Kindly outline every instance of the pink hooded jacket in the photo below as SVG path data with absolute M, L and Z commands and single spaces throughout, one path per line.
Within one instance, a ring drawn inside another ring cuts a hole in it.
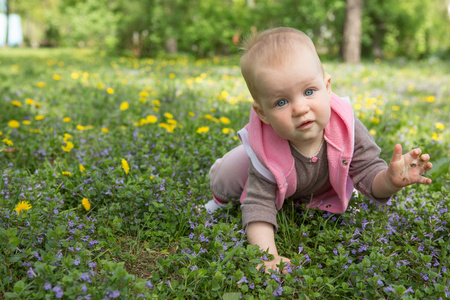
M 354 188 L 353 183 L 349 175 L 349 169 L 353 155 L 354 145 L 354 117 L 352 108 L 349 100 L 340 98 L 332 92 L 330 104 L 331 108 L 330 122 L 325 127 L 324 138 L 327 144 L 327 153 L 329 168 L 329 177 L 332 189 L 318 197 L 314 197 L 307 208 L 316 208 L 333 213 L 342 213 L 346 210 Z M 263 123 L 252 108 L 249 122 L 238 134 L 255 169 L 269 180 L 277 184 L 276 206 L 278 210 L 282 207 L 284 199 L 294 194 L 297 188 L 297 177 L 294 159 L 291 153 L 288 141 L 278 136 L 270 125 Z M 241 197 L 241 203 L 246 196 L 248 179 Z

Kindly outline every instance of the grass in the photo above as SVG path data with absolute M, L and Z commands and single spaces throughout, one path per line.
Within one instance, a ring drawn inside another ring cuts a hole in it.
M 332 76 L 334 93 L 351 96 L 355 113 L 368 128 L 381 148 L 384 159 L 389 160 L 396 142 L 408 149 L 419 146 L 431 155 L 435 167 L 428 174 L 435 182 L 430 186 L 411 186 L 396 194 L 388 205 L 379 207 L 364 197 L 355 197 L 345 215 L 334 215 L 315 210 L 309 211 L 288 201 L 278 215 L 279 231 L 276 237 L 280 254 L 294 261 L 291 272 L 285 275 L 260 273 L 256 268 L 264 255 L 257 247 L 249 246 L 241 227 L 241 213 L 236 202 L 216 214 L 198 213 L 195 207 L 210 199 L 208 172 L 213 162 L 239 143 L 234 133 L 247 123 L 251 100 L 240 74 L 237 58 L 219 58 L 198 61 L 187 57 L 161 57 L 150 59 L 111 57 L 85 50 L 45 50 L 11 49 L 0 51 L 0 175 L 0 298 L 37 299 L 210 299 L 264 299 L 277 297 L 289 299 L 394 299 L 436 299 L 450 297 L 449 228 L 449 99 L 449 61 L 376 61 L 353 65 L 325 62 L 325 68 Z

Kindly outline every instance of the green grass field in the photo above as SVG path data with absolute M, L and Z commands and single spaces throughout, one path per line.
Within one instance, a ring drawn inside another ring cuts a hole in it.
M 396 194 L 387 206 L 378 206 L 365 197 L 356 197 L 344 215 L 334 215 L 286 203 L 278 215 L 279 230 L 276 240 L 281 255 L 291 258 L 294 264 L 288 274 L 265 274 L 256 269 L 264 254 L 257 247 L 249 246 L 241 226 L 241 215 L 238 203 L 229 204 L 227 209 L 214 214 L 198 213 L 195 207 L 210 199 L 208 172 L 213 162 L 239 143 L 235 133 L 247 123 L 251 99 L 241 76 L 236 57 L 199 60 L 181 56 L 144 59 L 110 57 L 85 50 L 44 50 L 8 49 L 0 52 L 0 299 L 12 299 L 268 299 L 441 299 L 450 297 L 450 224 L 449 171 L 450 122 L 450 61 L 376 61 L 353 65 L 325 62 L 325 70 L 332 75 L 332 90 L 339 95 L 351 97 L 355 113 L 367 127 L 383 151 L 382 158 L 389 160 L 396 143 L 401 143 L 406 151 L 418 146 L 431 155 L 434 168 L 426 174 L 434 181 L 432 186 L 411 186 Z

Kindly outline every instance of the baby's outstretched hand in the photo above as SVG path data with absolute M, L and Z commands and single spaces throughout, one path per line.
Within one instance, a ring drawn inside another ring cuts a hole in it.
M 400 188 L 416 183 L 423 184 L 431 184 L 431 179 L 424 177 L 424 173 L 432 168 L 432 163 L 429 161 L 431 157 L 427 154 L 420 155 L 422 152 L 420 148 L 414 149 L 402 156 L 402 145 L 396 144 L 394 150 L 388 169 L 388 176 L 391 182 L 395 187 Z
M 268 261 L 264 261 L 263 263 L 258 265 L 257 270 L 261 270 L 262 267 L 266 273 L 269 273 L 270 268 L 271 269 L 277 271 L 281 272 L 279 273 L 287 274 L 288 272 L 286 267 L 291 264 L 290 260 L 288 258 L 280 256 L 276 256 L 273 260 Z M 279 268 L 281 263 L 285 264 L 284 265 L 284 269 L 280 271 Z

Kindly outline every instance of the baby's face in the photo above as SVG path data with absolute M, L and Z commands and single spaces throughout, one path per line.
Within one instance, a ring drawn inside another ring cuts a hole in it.
M 330 106 L 331 90 L 331 80 L 329 75 L 324 76 L 323 71 L 317 56 L 308 49 L 302 47 L 290 55 L 281 65 L 273 66 L 262 64 L 254 68 L 256 101 L 253 107 L 263 122 L 271 125 L 277 134 L 283 138 L 289 140 L 298 150 L 309 149 L 322 141 L 324 129 L 329 121 L 331 112 Z

